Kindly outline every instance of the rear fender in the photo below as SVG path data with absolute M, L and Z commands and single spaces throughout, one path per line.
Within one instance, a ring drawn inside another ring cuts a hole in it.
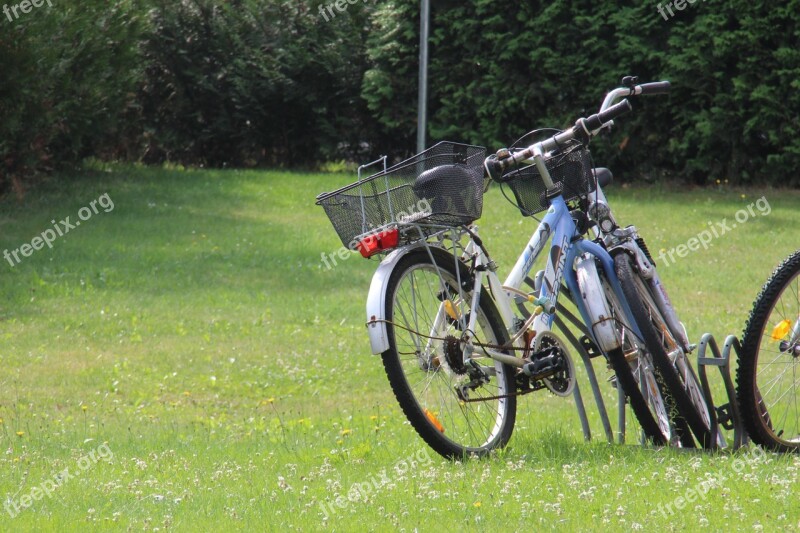
M 368 295 L 366 308 L 367 320 L 367 327 L 372 353 L 378 355 L 389 349 L 389 344 L 386 321 L 386 307 L 385 302 L 389 280 L 393 271 L 401 259 L 408 254 L 423 247 L 422 241 L 393 251 L 382 260 L 372 279 Z

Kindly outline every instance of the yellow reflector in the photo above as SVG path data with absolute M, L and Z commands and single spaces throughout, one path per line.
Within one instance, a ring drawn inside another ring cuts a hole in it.
M 779 341 L 785 338 L 791 330 L 792 323 L 788 320 L 783 320 L 774 328 L 772 332 L 771 337 L 774 341 Z
M 451 319 L 456 320 L 459 318 L 453 304 L 449 299 L 444 301 L 444 305 L 445 311 Z
M 440 433 L 444 433 L 445 432 L 444 428 L 434 414 L 427 409 L 425 409 L 424 412 L 426 416 L 429 420 Z

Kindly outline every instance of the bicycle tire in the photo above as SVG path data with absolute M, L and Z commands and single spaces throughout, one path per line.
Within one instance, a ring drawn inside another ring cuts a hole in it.
M 661 335 L 669 332 L 666 322 L 649 294 L 649 286 L 642 280 L 638 283 L 634 276 L 639 277 L 634 272 L 630 257 L 626 252 L 615 254 L 615 268 L 628 304 L 652 357 L 653 362 L 674 404 L 676 414 L 673 421 L 677 427 L 688 426 L 702 448 L 712 448 L 711 432 L 686 389 L 686 382 L 679 374 L 669 356 L 665 344 L 669 342 L 677 346 L 675 339 L 671 340 Z M 693 387 L 699 387 L 697 379 L 689 365 L 687 378 L 693 380 Z M 682 434 L 682 442 L 686 448 L 689 443 L 691 435 Z
M 648 354 L 644 340 L 637 337 L 628 323 L 621 305 L 607 281 L 604 281 L 608 293 L 607 300 L 616 318 L 621 335 L 625 335 L 629 342 L 633 341 L 636 350 L 640 352 L 635 361 L 627 359 L 625 347 L 609 352 L 607 356 L 627 397 L 646 438 L 654 444 L 661 445 L 671 443 L 673 432 L 685 447 L 689 444 L 684 437 L 685 432 L 683 427 L 676 425 L 674 420 L 662 420 L 674 406 L 672 400 L 666 392 L 665 387 Z M 642 377 L 647 381 L 648 395 L 656 395 L 663 404 L 661 414 L 654 405 L 655 401 L 648 401 L 642 392 Z M 670 426 L 666 434 L 663 426 Z M 624 373 L 624 382 L 619 379 Z
M 458 293 L 455 256 L 439 248 L 423 248 L 409 253 L 399 261 L 390 276 L 385 299 L 389 348 L 382 354 L 383 364 L 392 389 L 410 424 L 430 447 L 445 458 L 458 459 L 475 455 L 480 457 L 506 445 L 512 434 L 516 416 L 516 396 L 467 404 L 459 399 L 453 387 L 465 381 L 464 369 L 457 368 L 458 359 L 445 351 L 445 342 L 433 340 L 434 348 L 428 361 L 421 353 L 420 343 L 430 341 L 424 337 L 436 329 L 437 317 L 442 315 L 441 308 L 444 304 L 441 295 L 444 291 L 431 290 L 430 280 L 444 279 L 448 293 Z M 489 294 L 484 291 L 479 299 L 478 331 L 474 332 L 480 341 L 501 345 L 509 340 L 502 320 Z M 515 368 L 487 359 L 492 365 L 495 374 L 487 385 L 495 384 L 485 391 L 476 389 L 469 392 L 479 397 L 499 396 L 516 393 Z M 413 291 L 416 271 L 429 278 L 426 290 L 413 294 L 414 327 L 400 305 L 405 281 L 409 280 Z M 461 281 L 472 279 L 466 267 L 458 261 Z M 453 320 L 447 327 L 453 337 L 461 334 Z M 404 321 L 403 328 L 394 325 L 395 313 Z M 407 349 L 415 347 L 416 351 L 410 358 Z M 464 292 L 467 301 L 471 301 L 471 293 Z M 418 325 L 419 320 L 430 322 Z M 437 307 L 436 313 L 431 312 L 432 307 Z
M 744 426 L 752 440 L 759 445 L 780 452 L 800 452 L 800 419 L 798 413 L 797 396 L 791 389 L 784 393 L 773 402 L 771 392 L 791 367 L 792 371 L 791 386 L 796 387 L 796 373 L 800 371 L 797 344 L 784 348 L 779 345 L 774 348 L 770 345 L 777 342 L 767 330 L 776 320 L 796 322 L 800 314 L 800 249 L 779 265 L 763 287 L 753 306 L 744 331 L 737 373 L 736 391 Z M 774 380 L 761 383 L 771 385 L 763 396 L 758 383 L 760 376 L 777 365 L 787 365 Z M 794 427 L 783 427 L 789 412 L 788 408 L 782 416 L 779 400 L 787 395 L 795 412 Z M 765 360 L 759 370 L 760 355 L 768 353 L 778 355 L 771 361 Z M 790 290 L 792 294 L 785 298 Z

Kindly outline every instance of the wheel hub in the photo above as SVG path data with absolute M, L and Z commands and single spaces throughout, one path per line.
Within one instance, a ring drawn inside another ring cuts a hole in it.
M 781 341 L 780 346 L 780 351 L 784 353 L 790 353 L 795 359 L 800 358 L 800 344 L 795 345 L 791 347 L 787 341 Z

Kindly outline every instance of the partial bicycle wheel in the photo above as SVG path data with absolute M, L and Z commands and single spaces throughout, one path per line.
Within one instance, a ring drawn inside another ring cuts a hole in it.
M 637 336 L 616 294 L 604 278 L 602 283 L 619 338 L 621 349 L 608 352 L 608 359 L 617 377 L 617 382 L 626 395 L 646 438 L 657 445 L 682 443 L 684 446 L 689 444 L 685 438 L 681 439 L 682 432 L 676 430 L 669 415 L 671 408 L 671 399 L 664 392 L 664 387 L 661 383 L 649 352 L 646 348 L 644 341 Z
M 471 302 L 471 293 L 459 287 L 459 276 L 463 286 L 473 287 L 467 268 L 459 262 L 458 273 L 453 255 L 437 248 L 430 248 L 431 256 L 425 248 L 411 252 L 400 260 L 390 276 L 385 300 L 389 343 L 390 348 L 382 355 L 385 369 L 396 398 L 412 426 L 431 448 L 445 457 L 458 459 L 471 455 L 483 456 L 492 450 L 506 445 L 512 434 L 516 415 L 516 369 L 481 356 L 478 349 L 473 355 L 474 367 L 464 365 L 461 339 L 468 334 L 479 342 L 497 345 L 503 345 L 508 339 L 503 322 L 487 293 L 481 294 L 475 331 L 464 332 L 464 324 L 469 321 L 468 309 Z
M 783 262 L 773 273 L 755 302 L 744 332 L 737 373 L 737 397 L 745 427 L 751 439 L 756 443 L 774 450 L 784 452 L 800 450 L 800 400 L 797 387 L 800 382 L 800 249 Z
M 710 426 L 711 420 L 701 387 L 686 355 L 670 330 L 650 291 L 650 286 L 634 270 L 631 257 L 623 252 L 615 255 L 615 268 L 633 316 L 641 332 L 656 369 L 664 384 L 669 396 L 674 401 L 675 413 L 672 420 L 678 427 L 685 423 L 690 428 L 700 445 L 705 448 L 712 448 Z M 688 439 L 685 435 L 682 440 L 686 446 Z

